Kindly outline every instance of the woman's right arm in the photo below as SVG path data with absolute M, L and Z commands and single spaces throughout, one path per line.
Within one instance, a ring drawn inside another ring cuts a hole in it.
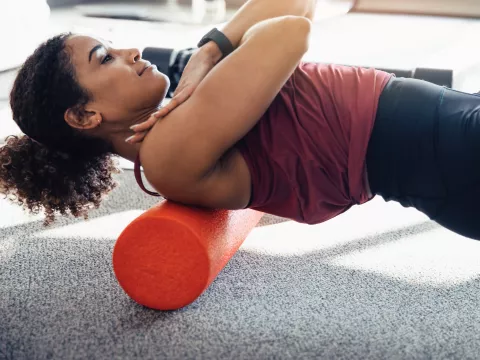
M 258 23 L 268 19 L 284 16 L 301 16 L 313 21 L 316 8 L 317 0 L 248 0 L 224 26 L 221 30 L 225 34 L 232 44 L 235 49 L 246 39 L 245 34 L 250 28 Z M 132 143 L 142 141 L 148 132 L 159 118 L 166 116 L 171 111 L 190 97 L 193 92 L 204 78 L 215 66 L 223 56 L 218 46 L 213 42 L 209 42 L 191 54 L 188 63 L 182 69 L 183 74 L 176 88 L 171 101 L 159 111 L 155 113 L 146 121 L 137 125 L 135 129 L 136 134 L 129 138 Z M 175 80 L 171 85 L 177 85 Z
M 141 157 L 147 179 L 160 193 L 173 200 L 186 203 L 204 205 L 198 197 L 212 170 L 225 152 L 244 136 L 256 124 L 295 69 L 308 47 L 311 22 L 304 17 L 286 16 L 261 22 L 247 31 L 240 46 L 211 71 L 188 100 L 154 126 L 143 142 Z

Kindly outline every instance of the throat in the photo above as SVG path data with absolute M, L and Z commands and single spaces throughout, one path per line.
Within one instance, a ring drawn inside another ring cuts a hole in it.
M 134 162 L 138 154 L 141 147 L 141 143 L 131 144 L 124 141 L 130 135 L 126 134 L 128 135 L 116 137 L 112 142 L 116 154 L 130 161 Z

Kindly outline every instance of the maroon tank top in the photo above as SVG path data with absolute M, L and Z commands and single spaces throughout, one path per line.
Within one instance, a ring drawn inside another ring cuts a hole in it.
M 373 127 L 379 98 L 382 91 L 392 74 L 372 69 L 310 63 L 301 63 L 253 129 L 236 145 L 244 158 L 251 173 L 252 191 L 249 207 L 263 212 L 310 224 L 320 223 L 341 214 L 355 204 L 365 203 L 373 197 L 369 192 L 365 160 L 368 143 Z M 135 176 L 141 188 L 151 195 L 159 195 L 145 189 L 141 180 L 139 157 L 135 162 Z

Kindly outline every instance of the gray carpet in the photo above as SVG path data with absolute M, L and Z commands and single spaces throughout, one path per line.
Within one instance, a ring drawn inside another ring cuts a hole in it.
M 480 350 L 480 243 L 460 237 L 431 223 L 421 213 L 376 199 L 324 224 L 309 227 L 269 216 L 257 227 L 207 291 L 194 303 L 178 311 L 162 312 L 144 308 L 128 298 L 118 285 L 112 271 L 111 256 L 116 237 L 129 222 L 158 200 L 144 195 L 135 185 L 132 172 L 126 171 L 118 177 L 121 184 L 87 222 L 63 218 L 48 230 L 42 228 L 42 216 L 26 216 L 18 209 L 1 200 L 0 241 L 0 359 L 353 359 L 478 359 Z

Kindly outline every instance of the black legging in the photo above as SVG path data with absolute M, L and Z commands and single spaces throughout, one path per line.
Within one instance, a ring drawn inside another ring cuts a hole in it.
M 475 239 L 480 239 L 480 96 L 461 92 L 442 87 L 420 80 L 401 78 L 392 78 L 381 95 L 375 123 L 367 154 L 367 169 L 372 193 L 380 195 L 387 201 L 394 200 L 406 207 L 414 207 L 426 214 L 430 219 L 459 234 Z

